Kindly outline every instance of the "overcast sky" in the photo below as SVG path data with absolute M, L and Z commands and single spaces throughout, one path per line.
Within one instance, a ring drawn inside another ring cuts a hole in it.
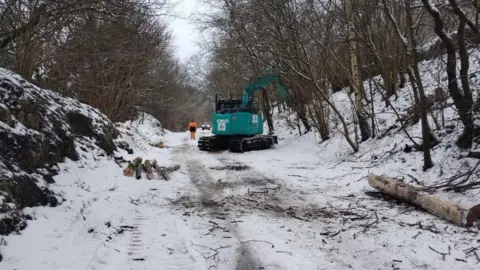
M 197 47 L 195 43 L 199 38 L 199 32 L 196 28 L 195 24 L 191 22 L 191 16 L 193 12 L 198 11 L 202 7 L 201 0 L 171 0 L 179 4 L 176 6 L 175 11 L 176 18 L 172 17 L 169 21 L 170 23 L 170 27 L 173 31 L 174 44 L 176 48 L 176 53 L 180 60 L 184 62 L 191 56 L 199 52 L 199 48 Z

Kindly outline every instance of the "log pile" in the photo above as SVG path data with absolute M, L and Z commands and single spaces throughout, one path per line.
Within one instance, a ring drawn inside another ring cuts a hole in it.
M 368 176 L 368 181 L 371 186 L 383 193 L 389 196 L 408 202 L 421 208 L 437 216 L 445 219 L 461 227 L 471 227 L 476 225 L 478 226 L 480 222 L 480 204 L 469 208 L 464 207 L 442 199 L 419 188 L 400 181 L 383 176 L 377 175 L 370 173 Z
M 151 160 L 144 160 L 144 163 L 142 164 L 143 159 L 140 157 L 136 157 L 133 161 L 129 162 L 128 166 L 123 171 L 125 176 L 129 176 L 130 177 L 135 175 L 135 177 L 138 181 L 142 176 L 142 172 L 147 174 L 147 179 L 151 180 L 153 177 L 153 172 L 156 172 L 159 177 L 167 181 L 171 179 L 170 175 L 171 173 L 180 169 L 180 165 L 168 166 L 169 167 L 159 165 L 155 159 Z

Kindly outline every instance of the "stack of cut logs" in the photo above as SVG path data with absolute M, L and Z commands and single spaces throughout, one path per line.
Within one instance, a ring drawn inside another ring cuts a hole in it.
M 154 170 L 157 174 L 157 175 L 167 181 L 170 180 L 169 174 L 174 171 L 178 170 L 181 167 L 178 165 L 176 165 L 169 167 L 160 166 L 155 159 L 151 160 L 145 160 L 142 165 L 143 158 L 137 156 L 133 161 L 129 162 L 128 166 L 124 170 L 124 176 L 135 176 L 136 179 L 139 180 L 142 178 L 142 172 L 146 174 L 148 180 L 153 179 L 154 175 Z

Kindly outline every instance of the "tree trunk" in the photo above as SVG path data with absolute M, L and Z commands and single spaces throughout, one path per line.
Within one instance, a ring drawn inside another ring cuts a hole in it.
M 420 104 L 419 105 L 421 117 L 422 129 L 423 150 L 424 156 L 424 162 L 423 169 L 424 171 L 434 166 L 430 151 L 431 145 L 431 138 L 435 138 L 432 133 L 428 122 L 427 111 L 427 100 L 421 79 L 421 76 L 419 71 L 418 64 L 417 44 L 413 27 L 413 23 L 411 5 L 411 0 L 406 0 L 406 18 L 407 26 L 409 29 L 409 36 L 412 64 L 413 71 L 415 76 L 415 80 L 418 91 Z
M 462 85 L 464 96 L 464 102 L 466 107 L 473 108 L 473 98 L 468 78 L 469 66 L 469 57 L 465 40 L 465 31 L 466 21 L 464 17 L 458 15 L 459 19 L 459 24 L 457 34 L 458 45 L 459 49 L 460 67 L 460 80 Z M 472 125 L 465 125 L 463 133 L 459 139 L 459 143 L 462 144 L 464 140 L 465 142 L 472 142 L 474 135 L 474 130 L 473 119 L 472 121 Z M 471 118 L 471 113 L 469 113 L 469 114 Z M 468 143 L 466 144 L 468 147 Z
M 358 122 L 361 135 L 361 141 L 366 141 L 371 137 L 371 133 L 370 129 L 367 115 L 363 107 L 363 102 L 362 104 L 363 96 L 361 90 L 361 82 L 358 70 L 358 64 L 356 52 L 356 47 L 354 23 L 354 12 L 352 12 L 352 0 L 347 0 L 345 4 L 346 13 L 348 20 L 348 40 L 350 48 L 350 60 L 352 76 L 352 81 L 351 85 L 355 94 L 355 100 L 356 114 L 358 118 Z
M 375 106 L 374 98 L 374 94 L 372 84 L 372 80 L 370 77 L 369 82 L 369 87 L 371 99 L 371 118 L 372 138 L 374 138 L 376 137 L 375 126 L 375 110 L 374 106 Z
M 468 100 L 468 96 L 463 96 L 458 85 L 456 71 L 456 53 L 455 46 L 451 37 L 447 33 L 445 28 L 443 19 L 438 9 L 434 8 L 429 0 L 422 0 L 424 7 L 434 20 L 435 27 L 434 28 L 436 34 L 442 41 L 446 49 L 447 55 L 447 68 L 446 68 L 448 80 L 448 88 L 451 96 L 458 111 L 461 120 L 464 126 L 464 132 L 457 142 L 457 144 L 460 148 L 467 149 L 472 146 L 474 124 L 472 114 L 471 112 L 473 101 Z
M 263 107 L 263 112 L 265 119 L 266 119 L 269 131 L 268 135 L 274 134 L 274 128 L 271 111 L 270 104 L 267 91 L 265 90 L 267 89 L 262 89 L 261 94 L 262 92 L 262 98 L 263 104 L 262 109 Z
M 303 106 L 301 106 L 301 107 L 297 112 L 298 117 L 301 121 L 305 129 L 304 135 L 305 134 L 311 131 L 311 126 L 309 122 L 308 121 L 305 107 Z
M 395 65 L 394 60 L 388 59 L 387 59 L 383 62 L 385 63 L 382 74 L 382 78 L 383 78 L 386 90 L 386 94 L 385 99 L 390 99 L 394 94 L 397 98 L 396 87 L 397 89 L 397 80 L 398 74 L 396 70 L 395 69 Z M 385 100 L 385 106 L 388 107 L 388 102 L 389 101 Z
M 405 87 L 406 83 L 406 78 L 405 71 L 404 73 L 403 71 L 399 73 L 400 81 L 399 88 L 402 89 Z
M 329 108 L 324 103 L 320 98 L 320 100 L 313 98 L 312 102 L 308 108 L 314 127 L 316 128 L 320 135 L 322 142 L 330 139 L 329 124 Z
M 457 205 L 425 192 L 414 186 L 392 179 L 370 173 L 368 176 L 368 181 L 371 186 L 385 194 L 410 203 L 415 205 L 437 216 L 445 219 L 459 226 L 466 227 L 472 227 L 480 220 L 480 205 L 475 206 L 468 209 L 464 207 Z

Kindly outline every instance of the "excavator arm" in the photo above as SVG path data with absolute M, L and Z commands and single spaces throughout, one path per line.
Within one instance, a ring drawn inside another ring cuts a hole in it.
M 274 84 L 280 93 L 283 99 L 287 94 L 287 88 L 282 84 L 281 84 L 279 75 L 275 74 L 267 74 L 260 77 L 252 83 L 248 85 L 244 88 L 244 92 L 242 102 L 242 107 L 247 108 L 251 107 L 256 91 L 263 89 L 269 85 Z

